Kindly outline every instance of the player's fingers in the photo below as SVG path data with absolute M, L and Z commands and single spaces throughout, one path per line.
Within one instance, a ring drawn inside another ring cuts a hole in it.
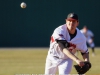
M 84 62 L 80 62 L 79 66 L 81 66 L 81 67 L 85 65 Z

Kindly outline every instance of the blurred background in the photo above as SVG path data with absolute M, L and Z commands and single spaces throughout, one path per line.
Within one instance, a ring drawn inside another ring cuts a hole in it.
M 85 25 L 91 30 L 93 31 L 95 39 L 94 38 L 95 44 L 96 46 L 100 46 L 100 38 L 99 40 L 100 34 L 99 35 L 100 26 L 99 22 L 100 14 L 100 0 L 0 0 L 0 10 L 1 8 L 0 15 L 0 47 L 49 47 L 49 43 L 50 37 L 53 31 L 56 27 L 65 23 L 65 18 L 66 20 L 67 14 L 69 14 L 71 12 L 77 13 L 79 17 L 79 21 L 80 23 L 78 27 L 80 30 Z M 21 2 L 25 2 L 27 5 L 28 6 L 24 9 L 21 8 L 20 5 Z

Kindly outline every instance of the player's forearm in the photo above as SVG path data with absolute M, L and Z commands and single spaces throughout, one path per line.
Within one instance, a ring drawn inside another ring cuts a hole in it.
M 68 57 L 76 62 L 78 61 L 76 60 L 80 60 L 66 48 L 64 46 L 62 43 L 58 42 L 58 43 L 60 47 L 63 51 Z
M 89 61 L 89 54 L 87 53 L 86 52 L 83 56 L 84 61 Z
M 68 50 L 65 48 L 64 47 L 63 51 L 68 57 L 76 62 L 77 62 L 78 58 Z

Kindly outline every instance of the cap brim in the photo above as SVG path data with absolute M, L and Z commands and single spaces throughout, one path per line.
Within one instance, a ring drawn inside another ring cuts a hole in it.
M 76 20 L 78 19 L 68 18 L 66 19 L 69 20 Z

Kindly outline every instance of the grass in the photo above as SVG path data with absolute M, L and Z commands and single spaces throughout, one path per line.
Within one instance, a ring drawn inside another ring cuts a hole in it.
M 0 75 L 24 75 L 22 74 L 26 75 L 39 74 L 44 74 L 45 65 L 45 61 L 48 49 L 46 48 L 7 48 L 9 49 L 5 48 L 1 48 L 0 51 Z M 90 54 L 90 60 L 92 64 L 92 68 L 85 74 L 88 75 L 100 75 L 100 70 L 99 72 L 100 68 L 100 49 L 98 48 L 96 48 L 96 56 L 94 57 L 91 56 L 91 51 L 89 48 Z M 77 74 L 77 73 L 73 67 L 71 73 L 72 74 Z M 77 57 L 82 58 L 80 54 L 77 55 L 79 56 Z M 75 62 L 74 64 L 76 64 Z

